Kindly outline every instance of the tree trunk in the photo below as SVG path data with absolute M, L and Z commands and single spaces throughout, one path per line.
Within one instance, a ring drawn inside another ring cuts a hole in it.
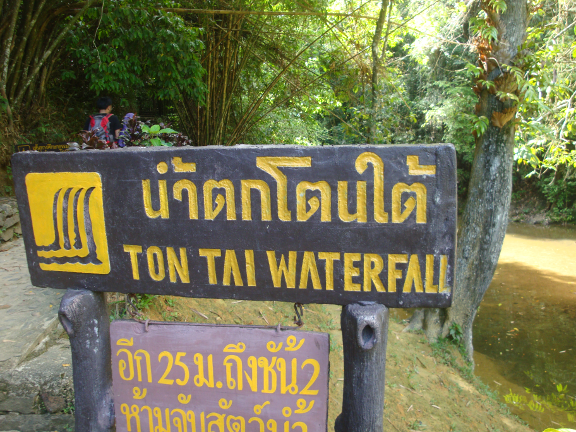
M 510 69 L 518 55 L 518 47 L 524 42 L 528 20 L 527 0 L 508 0 L 506 12 L 498 14 L 485 3 L 481 6 L 489 15 L 489 23 L 498 29 L 498 40 L 487 44 L 479 44 L 480 64 L 485 71 L 478 80 L 492 81 L 495 85 L 490 89 L 478 82 L 475 90 L 479 96 L 479 102 L 476 106 L 477 115 L 486 117 L 490 122 L 486 132 L 477 138 L 467 201 L 459 230 L 454 293 L 452 307 L 445 310 L 434 309 L 416 311 L 407 329 L 423 329 L 429 339 L 433 340 L 441 336 L 446 337 L 453 324 L 461 325 L 468 360 L 472 361 L 473 350 L 472 339 L 472 329 L 477 310 L 492 279 L 499 257 L 507 225 L 512 186 L 513 153 L 515 128 L 513 120 L 517 110 L 517 104 L 512 99 L 496 95 L 498 91 L 519 96 L 516 78 Z
M 507 225 L 512 186 L 512 175 L 514 136 L 514 125 L 511 121 L 501 128 L 491 124 L 485 134 L 478 140 L 472 170 L 467 204 L 462 218 L 457 255 L 456 287 L 453 300 L 453 306 L 447 310 L 447 322 L 461 324 L 467 354 L 470 360 L 473 352 L 472 339 L 472 327 L 477 310 L 492 279 L 499 257 Z M 493 112 L 502 112 L 504 104 L 493 95 L 484 90 L 480 102 L 482 108 L 480 113 L 490 119 Z M 444 333 L 449 329 L 445 328 Z

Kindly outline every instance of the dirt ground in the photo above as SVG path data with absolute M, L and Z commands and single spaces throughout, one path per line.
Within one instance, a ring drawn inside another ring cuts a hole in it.
M 486 387 L 473 377 L 456 348 L 448 343 L 430 346 L 422 334 L 401 332 L 405 326 L 391 319 L 389 329 L 387 358 L 384 430 L 401 432 L 420 431 L 450 432 L 487 431 L 512 431 L 527 432 L 532 430 L 507 413 L 507 409 L 487 393 Z M 259 302 L 204 299 L 190 299 L 157 296 L 152 298 L 142 297 L 133 300 L 141 309 L 144 317 L 151 320 L 225 324 L 260 325 L 293 325 L 294 310 L 292 304 L 277 302 Z M 334 430 L 334 421 L 341 410 L 343 387 L 343 355 L 340 325 L 340 307 L 329 305 L 305 305 L 302 330 L 326 332 L 330 334 L 330 368 L 329 432 Z M 123 301 L 117 306 L 111 305 L 113 314 L 122 313 Z

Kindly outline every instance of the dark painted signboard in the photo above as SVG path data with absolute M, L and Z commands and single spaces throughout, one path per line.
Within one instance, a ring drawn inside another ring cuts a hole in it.
M 270 431 L 323 432 L 327 431 L 329 355 L 329 335 L 322 333 L 291 331 L 233 326 L 217 326 L 177 323 L 153 323 L 146 325 L 132 321 L 114 321 L 111 326 L 113 390 L 117 432 L 134 431 L 206 431 L 219 432 Z
M 91 290 L 167 294 L 179 296 L 344 304 L 360 301 L 375 301 L 390 307 L 449 307 L 454 280 L 456 228 L 456 167 L 454 147 L 448 145 L 390 146 L 253 146 L 186 148 L 137 148 L 108 151 L 81 151 L 61 153 L 17 153 L 12 160 L 15 184 L 32 284 L 56 288 L 84 287 Z

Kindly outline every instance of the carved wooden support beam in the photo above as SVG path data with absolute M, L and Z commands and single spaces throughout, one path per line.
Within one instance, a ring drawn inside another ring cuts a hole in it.
M 383 425 L 386 353 L 389 311 L 384 305 L 367 302 L 362 302 L 358 304 L 351 304 L 344 307 L 341 314 L 341 324 L 343 340 L 344 360 L 344 384 L 342 412 L 335 421 L 335 432 L 382 432 Z
M 85 290 L 68 289 L 61 302 L 59 312 L 59 318 L 70 339 L 72 354 L 73 376 L 75 396 L 75 431 L 80 432 L 112 432 L 115 428 L 115 421 L 113 400 L 109 317 L 105 300 L 105 293 Z

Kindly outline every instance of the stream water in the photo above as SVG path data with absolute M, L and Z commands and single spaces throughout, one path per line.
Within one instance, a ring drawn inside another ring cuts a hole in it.
M 548 427 L 562 427 L 576 428 L 576 230 L 557 227 L 544 227 L 510 224 L 494 278 L 484 298 L 474 324 L 475 373 L 509 405 L 512 412 L 527 422 L 534 429 L 541 431 Z

